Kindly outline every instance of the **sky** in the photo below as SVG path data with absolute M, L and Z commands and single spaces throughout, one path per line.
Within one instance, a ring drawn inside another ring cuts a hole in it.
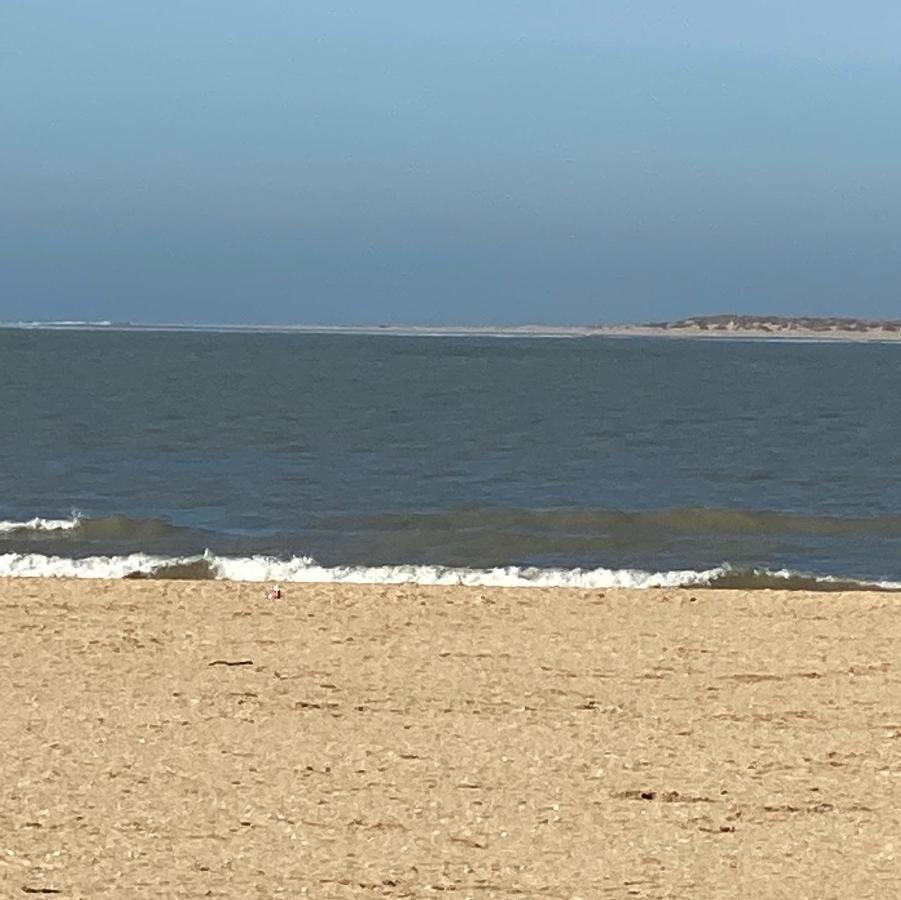
M 92 320 L 283 324 L 579 324 L 645 321 L 719 312 L 901 317 L 901 5 L 895 0 L 782 0 L 778 2 L 510 0 L 337 2 L 198 0 L 128 3 L 115 0 L 3 0 L 0 15 L 0 320 Z

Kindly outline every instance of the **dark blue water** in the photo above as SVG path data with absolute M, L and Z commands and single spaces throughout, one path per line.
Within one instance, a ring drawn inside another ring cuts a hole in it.
M 901 580 L 901 346 L 591 338 L 565 340 L 322 335 L 0 330 L 0 519 L 10 523 L 83 514 L 80 526 L 62 532 L 8 526 L 0 534 L 0 553 L 82 556 L 142 552 L 183 556 L 209 549 L 222 555 L 311 555 L 325 565 L 432 564 L 472 567 L 515 564 L 589 568 L 700 569 L 728 562 L 739 568 L 789 569 L 851 578 Z

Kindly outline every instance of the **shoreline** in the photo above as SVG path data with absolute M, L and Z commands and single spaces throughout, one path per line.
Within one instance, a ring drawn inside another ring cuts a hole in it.
M 528 590 L 622 590 L 693 589 L 717 591 L 741 590 L 746 591 L 769 590 L 816 593 L 857 592 L 900 593 L 901 582 L 883 579 L 814 573 L 798 570 L 735 566 L 725 563 L 705 569 L 649 570 L 633 568 L 548 568 L 515 565 L 475 568 L 428 564 L 322 566 L 311 557 L 223 556 L 208 551 L 186 556 L 162 556 L 138 552 L 126 555 L 71 557 L 22 552 L 0 553 L 0 579 L 33 581 L 43 579 L 94 582 L 100 581 L 205 582 L 240 585 L 258 585 L 277 582 L 296 586 L 439 587 Z
M 679 589 L 607 590 L 314 584 L 284 586 L 284 600 L 268 601 L 263 585 L 212 581 L 0 579 L 3 721 L 0 883 L 9 895 L 52 889 L 74 897 L 305 896 L 347 898 L 379 896 L 597 897 L 893 896 L 901 887 L 894 847 L 901 817 L 897 811 L 901 606 L 895 594 Z
M 867 343 L 886 344 L 901 343 L 901 333 L 893 332 L 868 332 L 840 331 L 826 332 L 810 329 L 791 329 L 779 332 L 752 329 L 716 330 L 707 330 L 696 328 L 662 329 L 633 326 L 623 326 L 601 329 L 596 332 L 597 336 L 629 338 L 695 339 L 717 341 L 742 341 L 796 343 Z

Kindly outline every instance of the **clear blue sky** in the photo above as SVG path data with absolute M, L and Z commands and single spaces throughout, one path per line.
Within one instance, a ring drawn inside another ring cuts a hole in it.
M 668 2 L 505 0 L 314 2 L 2 0 L 0 18 L 0 319 L 130 319 L 140 321 L 402 323 L 616 322 L 725 311 L 901 316 L 901 5 L 895 0 L 775 0 Z

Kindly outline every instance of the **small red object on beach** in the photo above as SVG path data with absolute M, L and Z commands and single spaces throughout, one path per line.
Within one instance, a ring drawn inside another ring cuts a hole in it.
M 267 593 L 267 598 L 270 600 L 277 600 L 281 599 L 282 595 L 281 589 L 279 585 L 274 585 Z

